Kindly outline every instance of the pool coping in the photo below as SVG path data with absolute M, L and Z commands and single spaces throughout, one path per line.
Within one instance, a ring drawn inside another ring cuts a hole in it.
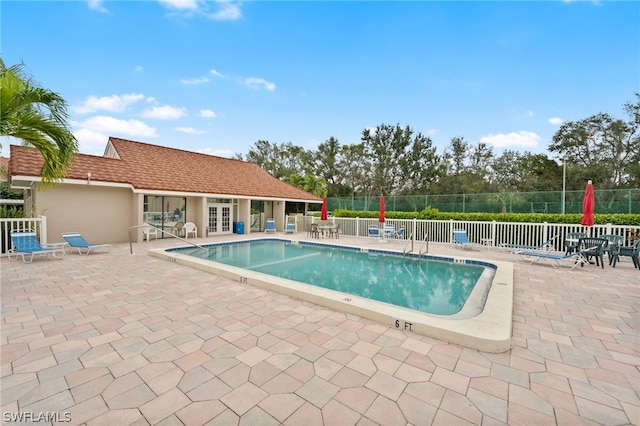
M 225 277 L 235 281 L 272 291 L 342 312 L 348 313 L 382 323 L 390 327 L 423 335 L 489 353 L 500 353 L 511 349 L 512 339 L 513 295 L 513 264 L 500 261 L 487 261 L 449 256 L 440 256 L 426 255 L 430 260 L 434 258 L 454 262 L 495 266 L 494 277 L 481 312 L 473 317 L 465 318 L 452 318 L 429 314 L 331 290 L 219 263 L 172 251 L 179 247 L 157 249 L 149 249 L 149 255 Z M 366 248 L 340 245 L 335 247 L 374 251 Z M 266 238 L 266 239 L 297 242 L 296 240 L 285 238 Z M 375 249 L 375 251 L 402 254 L 400 251 Z M 212 245 L 223 244 L 228 242 L 221 241 Z M 238 243 L 237 239 L 228 243 Z M 331 244 L 313 243 L 330 246 Z

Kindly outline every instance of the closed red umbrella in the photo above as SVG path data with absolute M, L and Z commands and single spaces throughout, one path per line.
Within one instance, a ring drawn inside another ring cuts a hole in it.
M 321 220 L 325 221 L 328 219 L 327 204 L 327 199 L 325 198 L 324 197 L 323 201 L 320 218 Z
M 381 195 L 380 200 L 380 208 L 379 219 L 378 217 L 379 222 L 384 223 L 386 219 L 385 218 L 385 213 L 384 196 Z
M 585 193 L 583 200 L 583 204 L 582 208 L 583 214 L 582 218 L 580 222 L 583 226 L 594 226 L 594 213 L 595 205 L 594 190 L 593 185 L 591 180 L 589 180 L 586 186 Z

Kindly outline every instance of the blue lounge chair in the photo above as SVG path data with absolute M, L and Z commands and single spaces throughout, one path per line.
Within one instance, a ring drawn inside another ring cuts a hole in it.
M 10 235 L 14 248 L 11 253 L 21 255 L 24 263 L 31 263 L 35 255 L 41 255 L 44 257 L 51 255 L 56 258 L 61 259 L 57 255 L 59 249 L 62 255 L 64 255 L 63 248 L 43 247 L 40 243 L 35 232 L 31 231 L 24 232 L 11 232 Z M 28 261 L 26 256 L 30 255 Z
M 505 244 L 507 243 L 500 244 L 500 247 L 511 249 L 515 249 L 523 251 L 526 250 L 536 250 L 551 251 L 553 248 L 553 242 L 558 236 L 554 236 L 541 244 L 536 246 L 532 245 L 510 244 Z
M 559 254 L 540 250 L 536 251 L 518 251 L 513 253 L 520 256 L 522 260 L 532 264 L 535 263 L 539 263 L 542 261 L 548 261 L 552 262 L 552 266 L 555 267 L 563 266 L 562 262 L 566 260 L 573 260 L 574 262 L 570 269 L 572 270 L 579 264 L 582 266 L 589 263 L 587 257 L 590 249 L 576 251 L 568 254 Z
M 368 228 L 368 236 L 370 237 L 379 238 L 381 237 L 381 233 L 379 228 L 378 227 L 374 225 L 370 225 Z
M 265 233 L 271 232 L 275 233 L 276 232 L 275 221 L 274 219 L 267 219 L 266 224 Z
M 88 243 L 83 236 L 79 233 L 62 233 L 63 239 L 68 243 L 71 248 L 77 248 L 79 253 L 82 254 L 84 249 L 87 255 L 93 250 L 103 248 L 109 250 L 111 245 L 107 244 L 98 244 Z
M 285 229 L 285 233 L 295 233 L 296 231 L 296 226 L 295 222 L 291 223 L 289 221 L 286 225 Z
M 453 230 L 454 243 L 462 250 L 468 248 L 470 249 L 480 245 L 477 243 L 469 241 L 467 234 L 465 230 Z

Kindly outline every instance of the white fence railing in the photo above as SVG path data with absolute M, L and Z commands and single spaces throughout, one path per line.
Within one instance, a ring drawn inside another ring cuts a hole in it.
M 466 231 L 470 240 L 479 243 L 483 240 L 495 246 L 503 244 L 513 244 L 537 246 L 553 238 L 553 248 L 557 251 L 563 251 L 566 234 L 576 232 L 583 232 L 593 237 L 604 235 L 621 235 L 627 244 L 630 233 L 638 228 L 630 225 L 614 225 L 610 224 L 587 227 L 577 224 L 540 223 L 482 222 L 445 220 L 424 220 L 412 219 L 408 220 L 388 219 L 384 225 L 394 227 L 397 232 L 401 228 L 405 228 L 403 239 L 408 240 L 412 234 L 415 241 L 421 241 L 426 240 L 430 242 L 453 243 L 453 230 L 462 229 Z M 370 225 L 382 227 L 376 218 L 347 218 L 333 217 L 328 220 L 340 225 L 341 234 L 348 236 L 368 237 L 368 229 Z M 305 216 L 304 220 L 305 225 L 314 222 L 320 222 L 319 217 Z
M 41 216 L 36 218 L 4 218 L 0 219 L 0 246 L 1 244 L 0 256 L 6 256 L 9 249 L 12 248 L 10 233 L 16 231 L 35 231 L 39 238 L 40 243 L 44 245 L 47 243 L 47 239 L 46 216 Z
M 394 227 L 397 231 L 401 228 L 406 228 L 402 239 L 420 241 L 426 240 L 430 242 L 453 243 L 453 229 L 465 229 L 470 240 L 479 243 L 483 240 L 489 241 L 495 246 L 502 244 L 540 245 L 553 237 L 553 250 L 563 251 L 566 233 L 583 232 L 595 237 L 606 234 L 620 235 L 627 244 L 629 235 L 637 230 L 638 226 L 608 224 L 585 227 L 579 224 L 535 223 L 489 222 L 456 221 L 452 220 L 424 220 L 412 219 L 408 220 L 388 219 L 385 225 Z M 10 236 L 11 231 L 35 230 L 39 236 L 41 244 L 47 244 L 47 233 L 46 216 L 34 218 L 16 218 L 0 219 L 0 241 L 2 245 L 1 256 L 6 256 L 6 252 L 12 247 Z M 340 234 L 348 236 L 367 238 L 369 225 L 382 226 L 376 218 L 347 218 L 333 217 L 328 220 L 340 225 Z M 320 222 L 319 218 L 314 216 L 297 216 L 297 231 L 304 232 L 306 225 L 315 222 Z

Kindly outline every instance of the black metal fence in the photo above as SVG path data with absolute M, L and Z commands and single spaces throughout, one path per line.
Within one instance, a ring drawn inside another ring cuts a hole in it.
M 473 194 L 454 194 L 395 196 L 385 196 L 385 210 L 390 211 L 418 212 L 428 207 L 435 208 L 442 212 L 465 212 L 502 213 L 581 213 L 584 190 L 579 191 L 516 192 Z M 640 187 L 631 189 L 605 190 L 595 190 L 595 214 L 615 214 L 640 213 Z M 328 210 L 344 209 L 358 211 L 378 211 L 380 196 L 357 196 L 348 198 L 327 198 Z

